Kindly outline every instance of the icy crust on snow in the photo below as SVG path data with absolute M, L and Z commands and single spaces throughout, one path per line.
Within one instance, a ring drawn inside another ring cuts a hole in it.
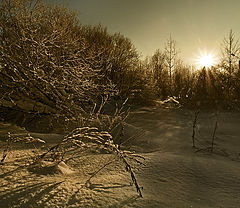
M 124 170 L 120 160 L 106 167 L 89 181 L 88 180 L 96 170 L 113 159 L 114 155 L 108 154 L 87 154 L 75 160 L 70 160 L 57 164 L 45 161 L 33 171 L 26 167 L 35 149 L 19 147 L 11 151 L 6 160 L 5 164 L 0 166 L 0 207 L 76 207 L 103 208 L 107 207 L 112 208 L 118 207 L 131 208 L 176 208 L 190 207 L 199 208 L 238 208 L 240 203 L 240 168 L 239 163 L 240 143 L 239 134 L 240 115 L 236 113 L 218 113 L 200 112 L 196 128 L 196 149 L 192 149 L 192 122 L 194 118 L 194 112 L 179 109 L 161 108 L 144 108 L 131 113 L 128 123 L 124 128 L 124 139 L 137 135 L 126 144 L 139 151 L 146 159 L 145 165 L 135 171 L 138 182 L 143 188 L 143 199 L 138 196 L 128 174 Z M 218 124 L 213 152 L 209 151 L 214 125 L 217 118 Z M 58 135 L 51 135 L 51 144 L 60 139 Z M 48 140 L 48 135 L 35 135 L 41 139 Z M 2 147 L 0 154 L 2 156 Z

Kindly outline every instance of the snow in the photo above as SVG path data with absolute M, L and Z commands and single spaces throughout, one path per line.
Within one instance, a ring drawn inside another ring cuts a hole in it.
M 35 167 L 35 171 L 25 167 L 31 161 L 31 157 L 37 150 L 33 147 L 23 147 L 19 146 L 11 151 L 6 160 L 5 164 L 0 166 L 0 207 L 92 207 L 105 207 L 114 208 L 118 207 L 131 208 L 171 207 L 176 208 L 190 207 L 199 208 L 238 208 L 240 203 L 240 155 L 240 143 L 239 134 L 240 114 L 228 112 L 200 112 L 196 130 L 196 143 L 197 149 L 192 148 L 192 123 L 195 113 L 189 110 L 175 109 L 167 107 L 143 108 L 131 113 L 127 124 L 124 128 L 124 139 L 132 137 L 126 144 L 139 152 L 146 158 L 145 166 L 138 167 L 135 171 L 138 182 L 143 188 L 143 199 L 138 196 L 134 186 L 132 186 L 129 174 L 124 171 L 124 167 L 119 160 L 107 166 L 88 181 L 92 174 L 105 164 L 114 159 L 115 155 L 90 153 L 83 155 L 75 160 L 70 160 L 56 164 L 45 162 L 39 167 Z M 9 124 L 1 123 L 0 128 L 2 140 L 6 135 L 7 131 L 11 131 L 16 134 L 28 134 L 25 130 Z M 30 135 L 41 139 L 52 145 L 61 139 L 63 135 L 51 134 L 34 134 Z M 213 153 L 209 149 L 216 119 L 218 123 Z M 48 170 L 38 172 L 47 166 Z

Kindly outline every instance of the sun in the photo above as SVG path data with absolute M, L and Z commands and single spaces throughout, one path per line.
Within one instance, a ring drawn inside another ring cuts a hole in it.
M 209 68 L 213 66 L 217 63 L 217 59 L 215 55 L 214 54 L 214 53 L 201 52 L 199 56 L 198 56 L 196 60 L 196 64 L 198 68 L 204 68 L 202 67 Z
M 214 59 L 213 55 L 209 54 L 207 55 L 206 55 L 199 57 L 198 64 L 200 67 L 206 67 L 206 68 L 210 67 L 214 65 Z

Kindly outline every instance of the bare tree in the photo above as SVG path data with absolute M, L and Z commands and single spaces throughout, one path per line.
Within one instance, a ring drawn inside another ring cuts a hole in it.
M 166 54 L 162 53 L 159 49 L 157 50 L 156 50 L 154 54 L 151 58 L 151 66 L 153 74 L 155 80 L 161 79 L 162 73 L 164 69 L 165 55 Z
M 91 40 L 87 34 L 87 29 L 80 24 L 75 13 L 65 8 L 48 4 L 43 1 L 27 0 L 2 0 L 0 4 L 0 91 L 0 108 L 7 109 L 12 109 L 22 114 L 24 118 L 20 121 L 19 125 L 24 125 L 25 119 L 30 120 L 29 115 L 34 118 L 47 115 L 52 118 L 76 121 L 77 119 L 85 116 L 102 96 L 108 96 L 112 94 L 114 85 L 102 74 L 102 70 L 107 70 L 109 66 L 102 64 L 106 57 L 102 55 L 106 50 L 105 45 L 102 45 L 101 50 L 97 51 L 89 47 Z M 105 35 L 103 39 L 107 41 L 109 36 Z
M 221 48 L 222 56 L 222 64 L 223 68 L 227 71 L 230 76 L 231 76 L 234 71 L 234 69 L 237 65 L 239 60 L 238 60 L 237 56 L 238 58 L 240 54 L 240 47 L 239 40 L 235 38 L 235 35 L 233 31 L 231 29 L 227 38 L 225 37 L 222 44 L 222 50 Z
M 95 103 L 101 104 L 101 97 L 110 97 L 119 91 L 125 94 L 130 94 L 137 84 L 136 72 L 138 64 L 138 53 L 129 39 L 120 34 L 109 34 L 106 28 L 100 26 L 84 26 L 79 23 L 78 18 L 75 12 L 57 5 L 49 4 L 42 0 L 0 0 L 0 7 L 0 108 L 5 108 L 17 110 L 25 115 L 30 114 L 39 116 L 44 115 L 48 115 L 74 120 L 76 120 L 76 116 L 82 117 L 94 108 Z
M 176 60 L 178 52 L 176 48 L 176 41 L 172 39 L 171 33 L 170 35 L 166 42 L 165 47 L 165 57 L 166 65 L 168 69 L 170 78 L 169 82 L 171 94 L 172 94 L 172 80 L 174 68 L 175 68 Z
M 154 84 L 156 87 L 156 89 L 158 96 L 162 96 L 165 97 L 169 94 L 168 90 L 169 78 L 168 71 L 165 66 L 166 56 L 164 52 L 161 52 L 158 48 L 158 51 L 157 49 L 152 57 L 151 56 L 150 63 L 150 67 L 152 71 L 153 76 Z

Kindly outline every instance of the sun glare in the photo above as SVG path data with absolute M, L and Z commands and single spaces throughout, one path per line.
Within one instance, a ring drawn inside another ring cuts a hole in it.
M 204 67 L 208 68 L 215 65 L 217 61 L 216 60 L 216 56 L 211 53 L 208 53 L 204 52 L 206 53 L 202 53 L 197 57 L 196 62 L 196 64 L 198 68 L 202 68 Z
M 212 55 L 210 54 L 206 55 L 205 55 L 199 58 L 198 62 L 199 66 L 204 67 L 211 67 L 214 63 L 214 59 Z

